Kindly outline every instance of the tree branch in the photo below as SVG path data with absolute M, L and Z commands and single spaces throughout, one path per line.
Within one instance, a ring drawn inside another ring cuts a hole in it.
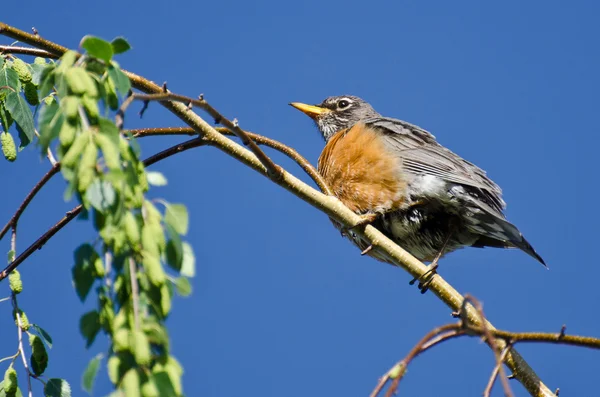
M 379 395 L 389 380 L 394 379 L 385 396 L 390 397 L 396 393 L 400 382 L 406 373 L 407 367 L 415 358 L 438 344 L 458 337 L 469 336 L 484 337 L 488 345 L 502 341 L 505 346 L 497 357 L 492 374 L 484 392 L 484 396 L 488 396 L 498 373 L 503 379 L 503 385 L 505 396 L 512 396 L 508 382 L 508 377 L 502 374 L 502 363 L 506 358 L 515 344 L 524 342 L 531 343 L 547 343 L 585 347 L 595 349 L 600 349 L 600 339 L 596 338 L 572 335 L 565 335 L 564 328 L 558 333 L 518 333 L 488 328 L 484 325 L 476 325 L 466 320 L 461 319 L 458 323 L 449 324 L 433 329 L 420 340 L 401 361 L 397 363 L 379 380 L 370 397 L 375 397 Z M 473 304 L 478 311 L 483 315 L 480 303 L 472 297 L 467 295 L 464 300 Z
M 27 195 L 19 207 L 11 218 L 4 227 L 0 231 L 0 239 L 4 238 L 3 237 L 11 227 L 16 227 L 17 224 L 20 217 L 29 204 L 35 196 L 41 189 L 54 175 L 60 171 L 60 163 L 55 163 L 52 167 L 40 180 Z
M 280 142 L 261 135 L 246 131 L 247 136 L 259 145 L 263 145 L 276 150 L 284 154 L 296 162 L 313 180 L 319 187 L 324 194 L 333 195 L 333 194 L 319 172 L 301 155 L 294 149 Z M 167 127 L 163 128 L 152 128 L 128 130 L 134 137 L 138 138 L 150 136 L 169 135 L 198 135 L 193 129 L 188 127 Z M 234 135 L 230 130 L 219 126 L 216 130 L 222 134 L 227 135 Z
M 152 101 L 158 101 L 164 104 L 166 101 L 175 102 L 179 102 L 187 104 L 191 107 L 192 105 L 201 108 L 214 118 L 216 124 L 222 124 L 230 131 L 240 138 L 245 146 L 248 146 L 257 159 L 262 163 L 266 170 L 269 178 L 275 181 L 280 181 L 282 178 L 283 169 L 272 161 L 248 135 L 245 131 L 240 128 L 236 119 L 231 121 L 224 117 L 205 100 L 202 95 L 197 99 L 172 93 L 167 91 L 165 83 L 162 88 L 163 92 L 159 93 L 143 94 L 133 94 L 134 98 L 145 102 Z M 141 111 L 144 112 L 145 108 Z

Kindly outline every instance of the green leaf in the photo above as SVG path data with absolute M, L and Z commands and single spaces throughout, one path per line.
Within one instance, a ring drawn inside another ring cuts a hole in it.
M 165 221 L 175 229 L 178 233 L 182 235 L 186 235 L 188 230 L 189 219 L 187 209 L 185 205 L 179 204 L 167 204 L 166 206 Z
M 32 141 L 35 133 L 35 129 L 34 125 L 33 116 L 30 108 L 26 101 L 22 96 L 15 92 L 12 92 L 7 95 L 5 102 L 6 108 L 16 122 L 22 129 L 24 133 L 30 141 Z
M 114 54 L 119 54 L 123 53 L 127 51 L 131 48 L 130 44 L 122 37 L 116 37 L 111 43 L 113 50 Z
M 51 69 L 53 68 L 48 65 L 44 64 L 44 65 L 34 63 L 29 65 L 32 69 L 32 83 L 37 86 L 39 86 L 42 81 L 42 77 L 44 73 L 45 69 L 49 68 Z
M 18 75 L 13 69 L 8 68 L 0 69 L 0 87 L 10 87 L 15 91 L 12 91 L 8 88 L 3 88 L 3 90 L 7 90 L 9 92 L 20 92 L 21 88 L 21 84 L 19 80 Z
M 75 260 L 75 264 L 72 270 L 73 279 L 77 293 L 82 302 L 85 300 L 95 280 L 95 268 L 94 261 L 99 259 L 98 255 L 94 249 L 90 244 L 83 244 L 77 248 L 74 254 Z
M 39 141 L 42 148 L 42 152 L 44 153 L 52 141 L 58 137 L 64 122 L 64 118 L 63 113 L 59 111 L 59 106 L 55 101 L 52 104 L 44 106 L 41 108 L 38 118 L 38 122 L 40 130 L 40 137 Z
M 91 76 L 84 68 L 80 67 L 73 67 L 68 69 L 65 73 L 65 80 L 72 92 L 77 95 L 87 95 L 94 98 L 98 97 L 98 89 L 95 80 Z
M 87 189 L 85 195 L 86 199 L 91 203 L 91 205 L 99 211 L 105 211 L 114 204 L 116 199 L 116 195 L 115 191 L 113 187 L 109 182 L 96 179 Z
M 95 356 L 88 364 L 83 374 L 82 379 L 82 387 L 87 393 L 92 394 L 95 379 L 99 370 L 100 364 L 104 354 L 100 353 Z
M 2 130 L 0 130 L 0 132 L 5 131 L 3 132 L 8 132 L 9 129 L 12 124 L 13 121 L 11 116 L 10 115 L 5 109 L 4 105 L 2 101 L 0 101 L 0 122 L 2 125 Z
M 152 377 L 159 391 L 159 396 L 173 396 L 177 395 L 173 384 L 167 372 L 163 371 L 153 373 Z
M 159 186 L 163 186 L 167 185 L 168 182 L 166 178 L 162 173 L 158 172 L 152 172 L 148 171 L 146 174 L 147 180 L 150 185 Z
M 108 63 L 112 59 L 113 53 L 113 49 L 112 45 L 108 42 L 95 36 L 87 35 L 82 40 L 80 44 L 91 56 L 101 59 Z
M 175 280 L 175 284 L 176 290 L 179 295 L 183 297 L 185 297 L 189 296 L 192 292 L 192 287 L 190 282 L 188 278 L 184 277 L 180 277 Z
M 19 147 L 19 151 L 20 151 L 29 145 L 30 141 L 28 136 L 27 135 L 21 128 L 17 123 L 16 128 L 19 135 L 20 142 Z
M 132 368 L 124 374 L 121 384 L 126 396 L 129 397 L 140 397 L 140 382 L 139 375 L 136 369 Z
M 196 261 L 193 249 L 191 245 L 187 242 L 183 242 L 183 260 L 180 272 L 181 275 L 187 277 L 194 277 L 196 272 Z
M 0 397 L 23 397 L 22 393 L 20 389 L 21 388 L 17 388 L 16 392 L 12 394 L 8 395 L 6 393 L 4 389 L 4 383 L 2 380 L 0 383 Z M 0 58 L 1 60 L 1 56 Z
M 183 247 L 181 239 L 179 235 L 175 229 L 169 224 L 167 224 L 166 227 L 169 238 L 167 242 L 166 250 L 166 254 L 167 264 L 175 270 L 180 271 L 183 261 Z
M 55 65 L 48 65 L 42 72 L 40 78 L 40 82 L 38 94 L 40 101 L 48 95 L 49 95 L 53 88 L 55 83 L 55 76 L 54 72 L 55 68 Z
M 128 77 L 117 67 L 112 64 L 111 65 L 108 70 L 109 77 L 113 82 L 118 91 L 124 96 L 128 93 L 131 87 L 131 83 Z
M 99 317 L 99 313 L 95 310 L 86 313 L 81 316 L 79 325 L 80 331 L 86 340 L 86 348 L 89 348 L 92 344 L 101 328 Z
M 69 384 L 66 380 L 57 378 L 50 378 L 46 383 L 44 389 L 44 393 L 45 397 L 71 397 L 71 389 Z
M 31 328 L 37 333 L 45 344 L 51 349 L 52 347 L 53 342 L 51 337 L 43 328 L 36 324 L 31 324 Z

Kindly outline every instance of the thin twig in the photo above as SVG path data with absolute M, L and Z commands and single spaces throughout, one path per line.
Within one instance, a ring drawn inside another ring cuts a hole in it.
M 58 222 L 40 237 L 24 251 L 12 262 L 0 272 L 0 281 L 5 278 L 37 249 L 41 249 L 46 242 L 55 234 L 79 214 L 83 206 L 79 205 L 70 211 Z
M 496 367 L 498 367 L 499 372 L 505 396 L 508 397 L 514 397 L 506 376 L 505 370 L 502 364 L 510 349 L 506 350 L 503 358 L 502 353 L 503 348 L 497 343 L 495 338 L 490 330 L 488 326 L 481 302 L 469 294 L 465 294 L 465 297 L 463 307 L 466 307 L 466 303 L 469 302 L 473 305 L 480 316 L 481 322 L 481 328 L 483 331 L 483 335 L 494 353 L 496 360 Z M 510 341 L 506 341 L 506 345 L 504 349 L 508 348 L 510 345 Z M 464 324 L 467 324 L 468 320 L 465 320 Z
M 43 176 L 28 194 L 23 201 L 14 214 L 0 232 L 0 240 L 12 226 L 16 227 L 16 226 L 20 217 L 31 201 L 39 191 L 55 174 L 59 172 L 60 168 L 60 164 L 55 163 L 51 169 Z
M 180 102 L 199 107 L 208 113 L 214 119 L 216 124 L 221 124 L 241 139 L 244 145 L 248 146 L 254 154 L 265 167 L 270 178 L 279 182 L 282 178 L 282 169 L 271 160 L 248 135 L 245 131 L 240 128 L 236 120 L 230 121 L 222 115 L 205 100 L 202 95 L 198 100 L 193 98 L 168 92 L 154 94 L 133 94 L 135 99 L 145 101 L 160 101 L 158 102 L 173 101 Z
M 322 192 L 328 195 L 334 195 L 320 174 L 309 161 L 292 148 L 276 140 L 254 133 L 246 131 L 247 136 L 258 144 L 266 146 L 276 150 L 284 154 L 296 162 L 311 178 L 318 185 Z M 188 127 L 168 127 L 164 128 L 153 128 L 128 130 L 134 137 L 138 138 L 150 136 L 165 135 L 198 135 L 193 129 Z M 219 127 L 215 130 L 225 135 L 236 135 L 224 127 Z
M 14 46 L 0 45 L 0 54 L 19 54 L 36 56 L 50 58 L 54 58 L 56 56 L 44 50 L 35 48 L 27 47 L 20 47 Z
M 22 358 L 23 365 L 27 373 L 28 391 L 28 396 L 32 397 L 31 377 L 34 375 L 30 371 L 25 352 L 23 342 L 22 320 L 17 302 L 16 294 L 13 291 L 11 294 L 12 299 L 12 303 L 15 315 L 17 321 L 18 341 L 18 350 L 19 354 Z
M 512 346 L 509 342 L 504 348 L 498 358 L 491 375 L 487 385 L 483 393 L 483 397 L 489 397 L 494 384 L 496 379 L 503 368 L 503 362 L 506 357 Z M 513 395 L 509 385 L 504 387 L 505 396 Z M 501 378 L 504 382 L 508 383 L 508 378 L 504 374 L 500 374 Z
M 81 204 L 68 211 L 64 217 L 33 243 L 20 255 L 12 262 L 0 272 L 0 282 L 4 279 L 36 250 L 41 249 L 44 244 L 55 234 L 79 214 L 83 208 Z M 202 138 L 198 137 L 177 145 L 151 156 L 143 161 L 144 165 L 148 166 L 180 152 L 196 147 L 208 144 Z M 56 165 L 60 168 L 60 162 Z
M 399 382 L 403 377 L 406 371 L 406 368 L 413 359 L 423 352 L 422 348 L 428 341 L 440 334 L 442 334 L 455 329 L 456 324 L 449 324 L 444 326 L 433 329 L 424 336 L 402 360 L 397 363 L 382 377 L 380 379 L 376 387 L 370 395 L 370 397 L 374 397 L 378 395 L 389 380 L 393 378 L 394 380 L 392 385 L 388 391 L 391 390 L 395 391 Z

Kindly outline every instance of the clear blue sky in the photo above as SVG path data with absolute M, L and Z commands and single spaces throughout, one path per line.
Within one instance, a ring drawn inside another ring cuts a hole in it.
M 308 118 L 286 105 L 291 101 L 318 102 L 328 95 L 353 94 L 366 98 L 380 113 L 413 122 L 433 132 L 441 143 L 483 168 L 504 190 L 508 215 L 550 265 L 547 272 L 529 256 L 517 251 L 465 249 L 442 260 L 441 274 L 462 293 L 472 293 L 484 302 L 486 313 L 496 326 L 507 329 L 556 332 L 566 323 L 568 332 L 600 336 L 598 243 L 597 166 L 600 56 L 598 50 L 600 3 L 592 1 L 476 1 L 320 2 L 182 2 L 149 0 L 88 2 L 77 1 L 43 2 L 26 6 L 7 1 L 2 8 L 3 21 L 25 30 L 35 26 L 43 36 L 75 49 L 85 33 L 109 39 L 123 34 L 134 48 L 119 60 L 123 67 L 160 83 L 166 80 L 173 91 L 192 96 L 201 93 L 227 116 L 237 117 L 243 127 L 288 143 L 315 163 L 324 144 Z M 173 353 L 185 365 L 184 386 L 187 396 L 367 396 L 380 376 L 430 329 L 450 321 L 450 311 L 431 294 L 421 296 L 403 271 L 362 256 L 332 228 L 326 216 L 215 149 L 201 148 L 153 166 L 169 177 L 169 186 L 151 191 L 153 196 L 187 204 L 192 218 L 189 238 L 197 252 L 198 270 L 192 298 L 176 300 L 170 322 Z M 101 339 L 88 351 L 77 329 L 79 317 L 91 304 L 81 305 L 71 285 L 72 251 L 79 243 L 95 238 L 91 227 L 82 221 L 70 225 L 21 267 L 26 288 L 19 301 L 32 320 L 46 328 L 54 338 L 47 375 L 67 378 L 80 396 L 80 375 L 88 360 L 107 346 Z M 474 338 L 449 342 L 415 361 L 400 386 L 400 396 L 481 395 L 493 366 L 493 353 Z M 559 387 L 565 396 L 590 396 L 596 389 L 600 352 L 562 346 L 522 345 L 519 350 L 551 388 Z M 48 166 L 31 147 L 20 154 L 17 164 L 0 161 L 2 199 L 0 223 L 4 223 Z M 23 217 L 19 229 L 18 249 L 22 250 L 75 204 L 62 202 L 63 181 L 57 178 L 39 195 Z M 140 122 L 133 108 L 126 122 L 128 127 L 182 125 L 158 105 L 152 105 Z M 12 355 L 17 343 L 8 303 L 0 304 L 0 356 Z M 142 144 L 146 156 L 179 140 L 148 138 Z M 94 394 L 101 397 L 110 390 L 104 370 Z M 286 159 L 274 153 L 273 158 L 299 175 L 303 173 Z M 8 283 L 0 284 L 0 296 L 8 295 Z M 517 397 L 527 393 L 512 381 Z M 8 251 L 9 240 L 3 239 L 0 250 Z

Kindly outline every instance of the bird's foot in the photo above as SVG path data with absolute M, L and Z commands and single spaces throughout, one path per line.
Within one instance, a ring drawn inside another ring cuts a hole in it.
M 437 261 L 434 261 L 428 268 L 428 270 L 420 276 L 413 279 L 408 283 L 413 286 L 418 280 L 418 288 L 422 294 L 426 293 L 434 277 L 437 273 L 438 265 Z
M 359 222 L 358 222 L 354 225 L 349 227 L 345 227 L 345 226 L 340 229 L 342 236 L 343 237 L 347 236 L 350 231 L 359 227 L 365 226 L 374 222 L 380 215 L 381 214 L 370 213 L 368 214 L 361 215 L 361 218 Z

